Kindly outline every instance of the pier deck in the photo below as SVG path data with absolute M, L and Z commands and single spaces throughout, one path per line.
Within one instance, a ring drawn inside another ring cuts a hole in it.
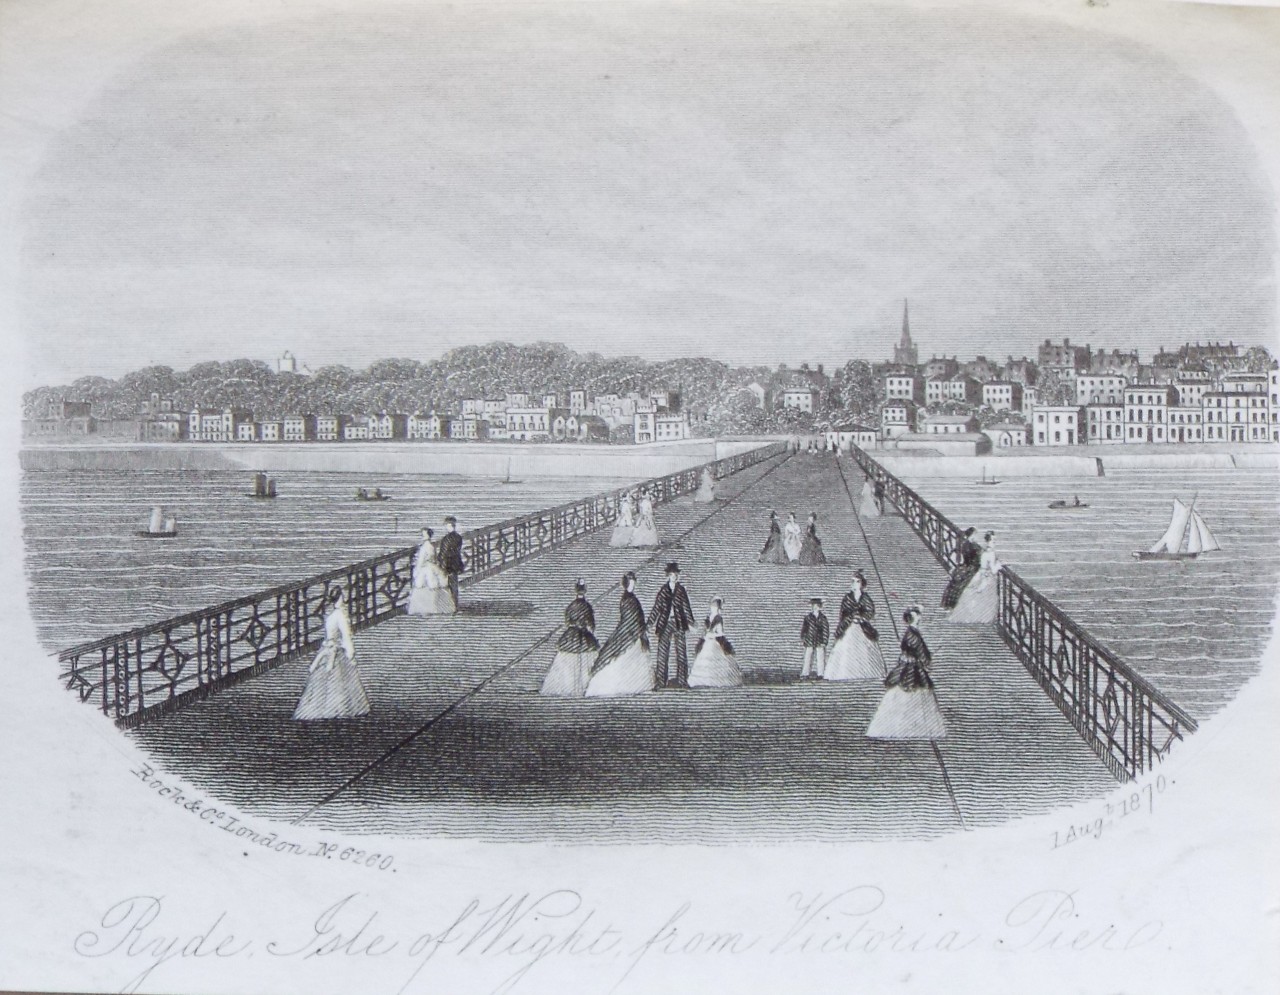
M 1116 782 L 989 627 L 947 626 L 937 608 L 946 574 L 905 522 L 896 515 L 858 522 L 843 478 L 856 494 L 862 478 L 852 461 L 801 454 L 760 464 L 720 481 L 720 500 L 708 506 L 686 499 L 657 509 L 662 549 L 611 549 L 605 529 L 464 589 L 460 614 L 446 618 L 399 617 L 357 634 L 357 657 L 372 705 L 370 716 L 308 727 L 290 719 L 306 679 L 307 661 L 292 662 L 132 732 L 162 765 L 245 812 L 324 829 L 520 840 L 727 843 L 772 840 L 815 841 L 941 833 L 988 824 L 1102 794 Z M 616 622 L 618 582 L 625 569 L 638 571 L 638 594 L 648 610 L 668 560 L 678 560 L 699 618 L 715 595 L 724 599 L 725 626 L 749 683 L 738 689 L 655 692 L 629 699 L 561 700 L 538 696 L 575 578 L 585 579 L 603 636 Z M 856 566 L 869 577 L 887 660 L 897 655 L 893 619 L 912 602 L 920 602 L 949 735 L 936 752 L 929 744 L 872 742 L 863 736 L 881 689 L 859 684 L 800 683 L 799 625 L 811 595 L 823 596 L 834 631 L 839 601 Z M 770 509 L 818 513 L 827 567 L 775 567 L 757 563 Z

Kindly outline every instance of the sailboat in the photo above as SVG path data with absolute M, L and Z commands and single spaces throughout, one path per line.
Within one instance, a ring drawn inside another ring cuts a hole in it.
M 1148 550 L 1134 552 L 1134 557 L 1139 560 L 1195 559 L 1202 552 L 1218 550 L 1222 548 L 1205 522 L 1195 510 L 1195 498 L 1189 507 L 1175 497 L 1173 501 L 1173 513 L 1169 527 L 1161 539 Z
M 522 480 L 513 480 L 511 477 L 511 460 L 508 459 L 505 478 L 500 482 L 505 485 L 516 484 L 522 483 Z
M 983 476 L 981 480 L 974 483 L 982 485 L 995 485 L 1001 482 L 994 476 L 988 478 L 985 472 L 985 464 L 983 470 Z
M 149 538 L 172 538 L 177 535 L 176 516 L 165 516 L 162 506 L 153 506 L 151 512 L 147 530 L 141 530 L 136 533 L 138 537 Z
M 267 477 L 265 473 L 259 472 L 254 475 L 254 490 L 249 496 L 256 499 L 273 499 L 277 497 L 275 480 Z

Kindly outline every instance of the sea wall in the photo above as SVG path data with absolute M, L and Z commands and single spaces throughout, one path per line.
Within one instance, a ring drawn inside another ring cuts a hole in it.
M 1100 461 L 1104 472 L 1131 469 L 1255 469 L 1280 467 L 1280 453 L 1269 451 L 1243 453 L 1209 452 L 1125 453 L 1118 447 L 1100 447 L 1088 455 L 1038 455 L 1031 449 L 1014 455 L 988 456 L 913 456 L 898 454 L 891 450 L 872 450 L 871 455 L 895 475 L 909 477 L 971 477 L 977 481 L 984 476 L 1002 478 L 1052 476 L 1098 476 Z
M 730 440 L 694 439 L 640 446 L 605 445 L 465 443 L 149 444 L 34 446 L 20 451 L 21 466 L 27 471 L 160 469 L 343 472 L 362 474 L 408 473 L 455 475 L 511 476 L 579 476 L 648 479 L 759 447 L 768 440 Z

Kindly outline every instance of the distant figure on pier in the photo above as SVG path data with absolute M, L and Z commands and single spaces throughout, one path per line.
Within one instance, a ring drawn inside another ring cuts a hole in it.
M 826 664 L 826 649 L 829 639 L 829 621 L 822 611 L 823 599 L 815 597 L 810 599 L 810 610 L 803 619 L 801 630 L 801 642 L 804 652 L 804 661 L 801 676 L 801 680 L 821 680 L 825 674 Z
M 875 504 L 880 515 L 884 515 L 885 511 L 885 488 L 882 481 L 879 480 L 875 481 L 873 492 Z
M 789 562 L 794 562 L 798 560 L 803 543 L 802 530 L 796 519 L 794 512 L 790 512 L 787 523 L 783 529 L 783 547 Z
M 457 531 L 457 519 L 453 516 L 449 516 L 444 519 L 446 531 L 438 546 L 437 555 L 437 563 L 446 576 L 449 589 L 456 607 L 459 602 L 459 575 L 465 570 L 465 562 L 462 556 L 463 539 Z
M 858 512 L 860 518 L 873 518 L 882 516 L 882 507 L 876 498 L 875 489 L 876 485 L 871 477 L 867 477 L 860 493 Z
M 623 588 L 619 608 L 619 620 L 615 629 L 603 645 L 590 669 L 590 676 L 585 697 L 601 697 L 631 695 L 653 690 L 655 685 L 654 670 L 646 628 L 644 611 L 635 593 L 636 575 L 629 571 L 623 578 Z
M 821 543 L 816 534 L 816 513 L 811 512 L 808 517 L 807 526 L 797 560 L 800 565 L 811 566 L 823 565 L 827 562 Z
M 975 529 L 971 527 L 964 530 L 959 549 L 961 561 L 954 569 L 942 595 L 941 604 L 943 608 L 954 608 L 962 592 L 976 574 L 979 566 L 982 549 L 972 538 Z
M 579 578 L 575 585 L 575 598 L 566 608 L 564 614 L 566 627 L 557 643 L 557 652 L 541 686 L 540 693 L 548 696 L 582 697 L 586 694 L 592 667 L 596 660 L 600 646 L 594 634 L 595 622 L 593 608 L 586 598 L 586 583 Z
M 876 613 L 875 604 L 866 591 L 867 581 L 861 570 L 855 572 L 848 591 L 842 598 L 835 637 L 824 675 L 827 681 L 884 681 L 887 669 L 878 641 L 880 635 L 872 623 Z
M 635 527 L 635 511 L 632 494 L 628 491 L 621 495 L 619 502 L 619 513 L 610 540 L 610 546 L 617 547 L 630 546 Z
M 293 719 L 306 722 L 356 717 L 369 713 L 370 705 L 356 665 L 352 630 L 341 587 L 335 587 L 328 593 L 324 621 L 324 640 L 310 666 L 306 686 L 293 714 Z
M 776 511 L 770 511 L 770 529 L 768 538 L 758 558 L 760 563 L 779 565 L 785 565 L 789 562 L 789 558 L 784 548 L 781 528 Z
M 642 489 L 639 497 L 637 519 L 630 542 L 631 547 L 655 547 L 659 545 L 659 541 L 654 518 L 654 507 L 652 499 L 647 489 Z
M 687 633 L 694 623 L 694 617 L 686 588 L 680 582 L 679 565 L 673 562 L 666 565 L 666 582 L 658 590 L 650 618 L 658 643 L 656 654 L 656 686 L 661 687 L 688 688 Z M 674 678 L 669 671 L 669 654 L 674 643 L 677 664 Z
M 868 727 L 866 736 L 875 739 L 935 741 L 946 737 L 946 725 L 934 691 L 934 684 L 928 672 L 932 662 L 931 654 L 917 626 L 922 614 L 920 607 L 913 607 L 904 612 L 903 619 L 907 626 L 901 640 L 901 649 L 897 663 L 885 680 L 886 691 Z
M 972 581 L 965 587 L 947 621 L 959 624 L 990 624 L 996 622 L 998 603 L 998 574 L 1001 568 L 995 549 L 995 532 L 987 532 L 984 537 L 984 547 L 980 557 L 978 570 Z
M 412 574 L 412 584 L 407 610 L 410 615 L 454 614 L 457 606 L 450 588 L 448 577 L 437 563 L 437 550 L 433 541 L 434 533 L 430 528 L 423 527 L 422 542 L 415 557 Z
M 704 623 L 704 634 L 695 647 L 695 658 L 689 672 L 688 683 L 690 687 L 737 687 L 743 684 L 742 673 L 734 657 L 734 649 L 724 634 L 722 612 L 723 603 L 721 598 L 714 598 Z
M 694 501 L 700 503 L 712 503 L 715 499 L 715 482 L 713 477 L 709 468 L 704 468 L 701 477 L 700 484 L 694 496 Z

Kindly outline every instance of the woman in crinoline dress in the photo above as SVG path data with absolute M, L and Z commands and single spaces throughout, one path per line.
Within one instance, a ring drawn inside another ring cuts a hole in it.
M 948 617 L 947 622 L 963 624 L 987 624 L 996 622 L 998 603 L 998 574 L 1002 567 L 995 550 L 995 532 L 987 532 L 984 537 L 984 548 L 980 556 L 977 573 L 962 591 L 953 610 Z
M 631 695 L 653 690 L 655 686 L 655 667 L 646 630 L 644 610 L 634 592 L 636 575 L 629 572 L 623 577 L 623 593 L 620 600 L 618 625 L 603 645 L 590 669 L 590 676 L 585 697 L 598 697 Z
M 865 518 L 881 517 L 882 512 L 880 505 L 876 500 L 875 485 L 872 478 L 868 475 L 860 494 L 858 513 L 860 517 Z
M 789 562 L 794 562 L 798 560 L 803 544 L 802 531 L 795 517 L 795 513 L 791 512 L 783 529 L 783 547 Z
M 633 547 L 657 547 L 659 543 L 654 517 L 654 508 L 652 499 L 647 489 L 643 489 L 640 493 L 636 523 L 629 545 Z
M 307 683 L 293 715 L 294 720 L 313 721 L 356 717 L 369 713 L 370 707 L 354 658 L 355 654 L 350 622 L 340 586 L 329 591 L 324 622 L 325 630 L 324 642 L 310 665 Z
M 625 547 L 630 545 L 635 526 L 635 512 L 631 492 L 625 492 L 619 499 L 619 513 L 610 540 L 610 546 L 617 547 Z
M 884 681 L 887 669 L 878 641 L 879 635 L 872 622 L 876 612 L 875 604 L 866 591 L 866 579 L 861 570 L 855 572 L 849 591 L 842 598 L 834 645 L 828 657 L 823 677 L 827 680 L 844 681 Z
M 437 553 L 433 540 L 434 531 L 425 527 L 422 531 L 423 541 L 415 557 L 412 574 L 412 585 L 407 610 L 412 615 L 454 614 L 458 608 L 449 589 L 447 576 L 439 566 L 436 559 Z
M 799 564 L 807 566 L 823 565 L 827 562 L 821 543 L 816 534 L 816 513 L 811 512 L 808 517 L 807 527 L 802 542 L 798 557 Z
M 789 558 L 783 544 L 782 532 L 776 511 L 770 511 L 770 529 L 768 538 L 758 558 L 760 563 L 783 565 L 789 563 Z
M 592 607 L 586 598 L 586 583 L 580 579 L 575 583 L 575 598 L 566 608 L 564 614 L 566 629 L 557 642 L 557 652 L 540 688 L 540 694 L 551 696 L 583 697 L 586 692 L 592 666 L 596 660 L 599 644 L 594 634 L 595 620 Z
M 695 649 L 695 658 L 689 671 L 688 680 L 689 687 L 734 687 L 742 685 L 743 679 L 741 671 L 734 657 L 733 647 L 724 635 L 722 613 L 722 599 L 715 598 L 704 622 L 705 630 Z
M 715 484 L 714 479 L 709 468 L 703 468 L 699 486 L 694 496 L 694 501 L 698 503 L 712 503 L 715 499 Z
M 931 654 L 917 626 L 921 616 L 921 608 L 915 606 L 904 613 L 903 619 L 907 627 L 902 637 L 900 654 L 896 665 L 885 679 L 886 691 L 868 727 L 866 735 L 873 739 L 935 741 L 946 737 L 946 726 L 934 689 L 934 683 L 928 672 L 932 662 Z

